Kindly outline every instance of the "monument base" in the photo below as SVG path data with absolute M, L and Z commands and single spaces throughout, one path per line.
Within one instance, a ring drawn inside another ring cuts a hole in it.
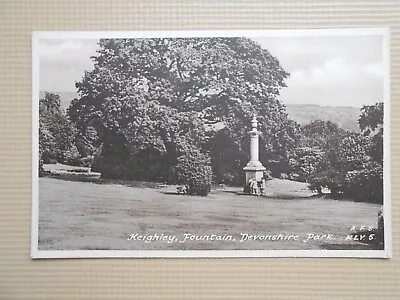
M 250 179 L 253 178 L 258 182 L 263 178 L 264 171 L 267 169 L 258 161 L 259 162 L 249 162 L 243 169 L 245 172 L 246 179 L 245 183 L 246 182 L 245 186 L 247 186 Z
M 261 180 L 263 177 L 264 171 L 266 170 L 264 167 L 263 169 L 253 170 L 245 170 L 246 180 L 246 184 L 248 183 L 250 178 L 255 178 L 256 181 L 261 181 Z

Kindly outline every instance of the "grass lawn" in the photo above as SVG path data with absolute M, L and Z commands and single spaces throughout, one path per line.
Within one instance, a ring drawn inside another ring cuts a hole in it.
M 312 197 L 305 184 L 276 179 L 269 183 L 267 197 L 239 195 L 241 188 L 221 188 L 214 190 L 206 197 L 177 195 L 175 186 L 145 187 L 145 185 L 137 186 L 130 186 L 114 183 L 102 184 L 61 180 L 46 177 L 39 180 L 39 250 L 46 250 L 170 250 L 257 250 L 281 250 L 326 249 L 330 247 L 337 249 L 367 249 L 365 244 L 345 240 L 352 226 L 376 226 L 380 205 L 340 200 L 327 199 L 323 197 Z M 166 240 L 148 242 L 135 239 L 127 240 L 132 234 L 145 235 L 162 235 L 176 238 L 170 243 Z M 282 240 L 282 236 L 298 236 L 298 239 Z M 216 236 L 234 238 L 226 240 L 215 240 Z M 272 236 L 281 234 L 281 239 L 272 240 Z M 242 239 L 246 234 L 253 237 L 246 240 Z M 309 234 L 314 236 L 306 242 Z M 330 239 L 323 235 L 332 234 Z M 200 236 L 210 236 L 208 240 Z M 196 237 L 202 240 L 189 240 Z M 186 233 L 188 238 L 183 242 Z M 214 241 L 210 238 L 214 234 Z

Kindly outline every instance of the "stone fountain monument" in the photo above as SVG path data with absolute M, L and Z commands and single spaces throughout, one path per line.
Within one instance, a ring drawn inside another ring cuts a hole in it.
M 266 169 L 259 160 L 259 136 L 261 133 L 257 128 L 258 123 L 257 120 L 256 115 L 253 115 L 252 123 L 252 130 L 248 132 L 250 136 L 250 160 L 246 166 L 243 169 L 246 175 L 246 186 L 248 183 L 250 178 L 254 178 L 257 181 L 261 181 L 262 177 L 263 177 L 263 173 Z

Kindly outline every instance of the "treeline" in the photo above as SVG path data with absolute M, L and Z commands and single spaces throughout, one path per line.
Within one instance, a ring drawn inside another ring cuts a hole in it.
M 327 182 L 316 179 L 332 175 L 323 173 L 322 163 L 329 154 L 328 133 L 320 133 L 321 143 L 312 144 L 315 134 L 289 119 L 284 106 L 279 100 L 279 90 L 285 86 L 285 80 L 289 74 L 282 69 L 278 60 L 252 40 L 245 38 L 189 38 L 175 39 L 164 38 L 160 39 L 100 39 L 98 54 L 94 59 L 94 69 L 86 73 L 80 82 L 75 83 L 80 97 L 73 100 L 66 113 L 61 112 L 59 96 L 46 93 L 40 101 L 40 164 L 52 162 L 91 166 L 93 171 L 101 172 L 103 177 L 185 184 L 190 194 L 206 195 L 209 191 L 211 182 L 235 185 L 244 185 L 243 167 L 249 160 L 249 148 L 248 133 L 253 113 L 258 116 L 259 129 L 262 133 L 260 140 L 260 160 L 276 178 L 283 174 L 297 174 L 297 179 L 315 183 L 315 188 L 327 186 Z M 307 147 L 321 157 L 321 163 L 314 162 L 309 166 L 302 166 Z M 342 193 L 340 184 L 336 190 L 330 185 L 336 193 Z M 371 157 L 369 150 L 364 155 Z M 370 125 L 363 125 L 366 131 Z M 329 166 L 336 165 L 333 160 Z
M 247 133 L 252 116 L 255 112 L 259 117 L 260 130 L 264 133 L 261 144 L 263 150 L 261 159 L 274 170 L 288 169 L 287 154 L 299 138 L 299 129 L 296 123 L 288 119 L 285 109 L 278 99 L 279 91 L 288 75 L 273 56 L 252 40 L 244 38 L 197 38 L 167 39 L 104 39 L 99 42 L 98 56 L 94 57 L 94 70 L 85 73 L 82 81 L 75 83 L 80 97 L 73 100 L 67 111 L 67 118 L 76 130 L 76 147 L 81 156 L 93 156 L 92 169 L 101 172 L 103 177 L 158 181 L 187 184 L 191 194 L 204 194 L 212 180 L 229 184 L 242 184 L 244 177 L 242 169 L 248 159 L 248 148 Z
M 322 188 L 328 188 L 333 196 L 337 198 L 343 196 L 366 202 L 383 203 L 383 102 L 375 105 L 362 107 L 358 121 L 361 133 L 350 132 L 342 129 L 332 122 L 315 121 L 301 128 L 302 136 L 298 145 L 290 155 L 290 164 L 293 172 L 292 176 L 298 180 L 308 182 L 311 189 L 322 193 Z
M 45 164 L 60 162 L 60 163 L 75 164 L 81 155 L 76 147 L 77 141 L 77 130 L 66 114 L 61 110 L 59 94 L 45 93 L 44 97 L 40 99 L 39 104 L 39 171 L 41 175 L 43 172 L 42 165 Z
M 61 109 L 58 95 L 46 93 L 40 101 L 40 141 L 39 145 L 40 157 L 40 165 L 57 162 L 80 166 L 91 166 L 95 170 L 103 172 L 103 176 L 110 178 L 128 178 L 133 179 L 190 183 L 197 194 L 207 195 L 209 188 L 211 178 L 217 183 L 243 184 L 242 166 L 244 161 L 248 160 L 248 155 L 244 154 L 241 165 L 239 161 L 236 169 L 229 163 L 221 163 L 222 158 L 240 161 L 226 142 L 223 135 L 225 128 L 214 131 L 202 130 L 204 144 L 193 148 L 194 140 L 184 139 L 180 146 L 184 155 L 176 156 L 175 166 L 168 165 L 167 158 L 147 152 L 141 152 L 135 167 L 124 165 L 124 160 L 129 163 L 132 159 L 125 149 L 111 152 L 100 139 L 95 128 L 90 125 L 82 135 L 75 125 Z M 288 178 L 309 183 L 309 189 L 322 193 L 322 188 L 328 188 L 334 197 L 344 196 L 366 202 L 382 203 L 383 199 L 383 102 L 372 106 L 363 106 L 359 120 L 361 133 L 346 131 L 330 121 L 314 121 L 300 128 L 300 135 L 294 148 L 287 152 L 287 161 L 264 161 L 274 172 L 274 177 Z M 204 153 L 199 149 L 209 149 Z M 231 154 L 224 157 L 223 154 Z

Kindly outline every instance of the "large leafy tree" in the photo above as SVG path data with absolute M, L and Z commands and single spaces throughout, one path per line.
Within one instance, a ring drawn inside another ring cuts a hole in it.
M 43 98 L 39 99 L 39 158 L 40 164 L 54 162 L 66 163 L 78 157 L 79 155 L 74 143 L 76 131 L 74 126 L 73 126 L 68 118 L 61 109 L 59 95 L 51 93 L 45 93 Z
M 214 172 L 218 174 L 227 174 L 217 169 L 223 165 L 232 165 L 234 169 L 229 170 L 236 179 L 247 159 L 246 150 L 247 144 L 246 135 L 252 115 L 256 113 L 259 118 L 260 128 L 263 133 L 261 141 L 261 158 L 267 165 L 271 159 L 277 161 L 287 160 L 287 152 L 296 142 L 298 130 L 295 123 L 288 120 L 285 109 L 278 99 L 279 91 L 288 75 L 282 68 L 277 59 L 249 38 L 151 38 L 147 39 L 100 39 L 98 54 L 94 59 L 94 69 L 86 73 L 81 81 L 76 84 L 80 98 L 73 101 L 69 109 L 69 115 L 82 133 L 90 126 L 95 128 L 102 142 L 102 153 L 110 158 L 124 160 L 126 165 L 126 158 L 141 153 L 141 162 L 154 157 L 154 163 L 161 164 L 156 173 L 175 164 L 183 143 L 193 143 L 200 149 L 217 155 L 212 157 Z M 125 175 L 138 166 L 126 168 L 122 173 Z M 121 165 L 117 161 L 112 165 Z
M 291 159 L 293 169 L 307 180 L 311 189 L 319 191 L 324 187 L 328 188 L 335 197 L 341 194 L 360 201 L 382 203 L 383 199 L 383 163 L 382 159 L 383 147 L 383 104 L 377 104 L 373 106 L 366 106 L 361 109 L 359 122 L 362 133 L 349 132 L 341 129 L 335 124 L 330 122 L 315 121 L 301 128 L 303 136 Z
M 383 101 L 374 105 L 367 106 L 363 106 L 361 110 L 361 114 L 358 123 L 363 135 L 371 138 L 371 145 L 369 151 L 370 154 L 377 163 L 383 165 L 383 130 L 384 108 Z
M 330 121 L 325 121 L 317 120 L 301 127 L 302 136 L 297 146 L 291 151 L 290 162 L 293 172 L 297 175 L 299 180 L 306 181 L 310 184 L 310 188 L 321 192 L 322 187 L 327 187 L 335 192 L 338 188 L 339 184 L 337 183 L 342 175 L 337 171 L 340 164 L 337 153 L 341 143 L 348 133 L 339 127 L 334 123 Z

